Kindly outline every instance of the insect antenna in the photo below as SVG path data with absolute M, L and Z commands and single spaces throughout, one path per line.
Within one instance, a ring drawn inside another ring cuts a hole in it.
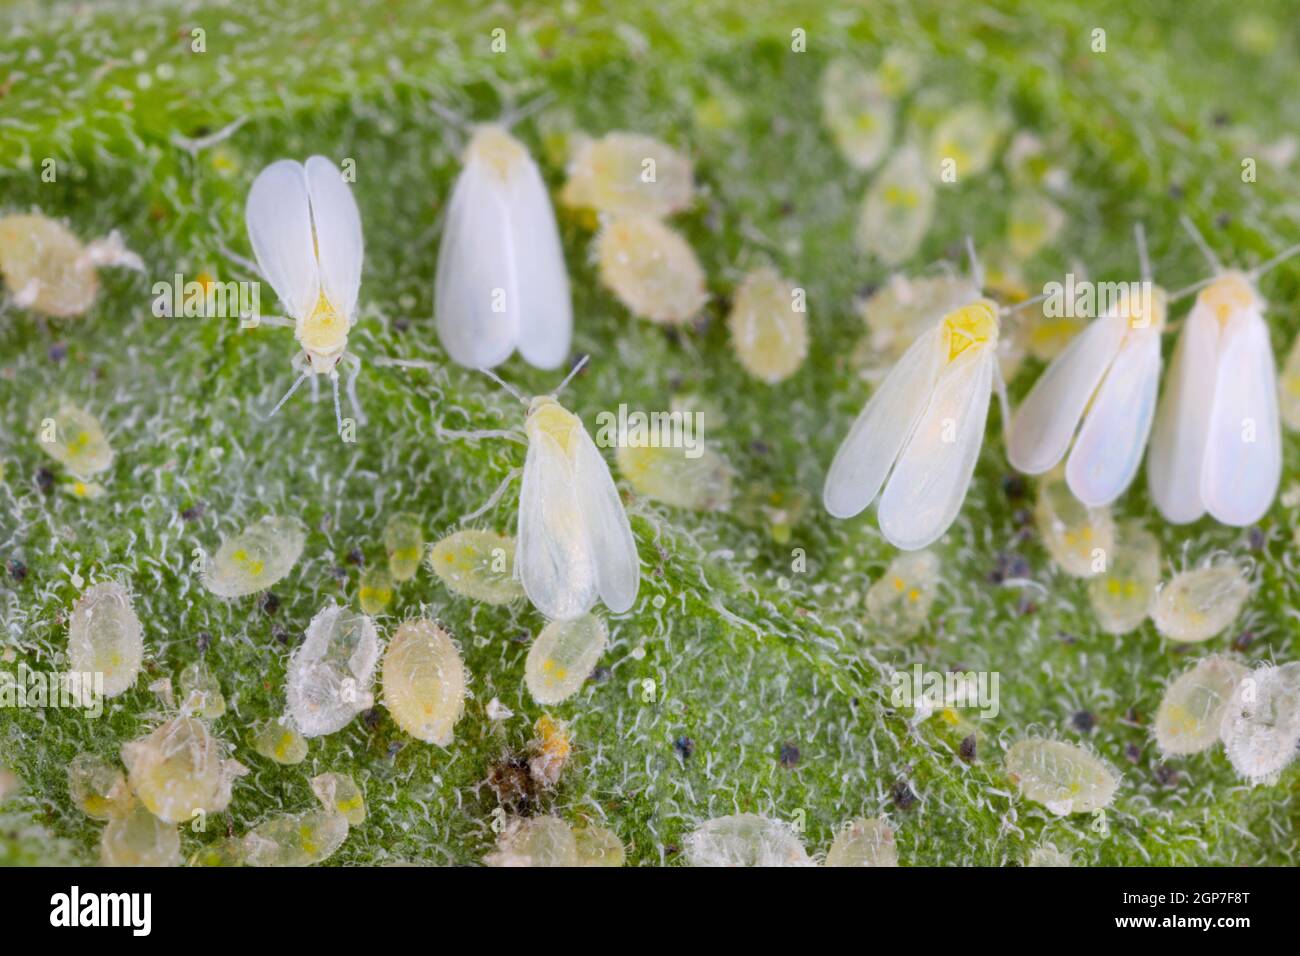
M 1037 304 L 1051 297 L 1050 293 L 1042 293 L 1022 301 L 1011 306 L 1004 307 L 999 310 L 1002 314 L 1011 314 L 1032 305 Z
M 513 128 L 517 123 L 534 115 L 549 104 L 555 98 L 551 92 L 544 92 L 522 106 L 509 105 L 501 117 L 500 124 L 507 129 Z
M 332 385 L 334 409 L 336 414 L 336 421 L 339 432 L 342 433 L 343 429 L 343 424 L 340 403 L 339 376 L 335 370 L 330 376 Z
M 1224 271 L 1223 266 L 1200 232 L 1187 215 L 1183 214 L 1180 218 L 1182 224 L 1212 268 L 1216 272 Z
M 1149 257 L 1145 231 L 1143 223 L 1137 222 L 1134 227 L 1135 239 L 1139 260 L 1141 281 L 1150 282 L 1152 278 L 1152 270 Z
M 279 410 L 297 390 L 311 373 L 310 367 L 302 372 L 293 384 L 283 396 L 276 404 L 266 417 L 268 419 L 274 416 Z
M 580 360 L 574 366 L 567 375 L 553 394 L 557 397 L 571 381 L 587 364 L 590 358 L 589 354 L 584 354 Z
M 1300 244 L 1296 244 L 1267 260 L 1247 274 L 1253 280 L 1258 278 L 1271 269 L 1300 252 Z
M 529 399 L 523 395 L 520 391 L 497 375 L 491 370 L 485 367 L 478 370 L 487 376 L 503 388 L 523 404 L 529 404 Z

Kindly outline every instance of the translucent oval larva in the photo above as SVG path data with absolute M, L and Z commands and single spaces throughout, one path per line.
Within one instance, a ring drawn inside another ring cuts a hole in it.
M 832 867 L 895 867 L 899 866 L 893 830 L 883 821 L 876 819 L 856 818 L 840 829 L 836 835 L 825 860 L 825 865 Z
M 383 701 L 398 726 L 416 739 L 448 747 L 454 738 L 454 726 L 463 713 L 466 690 L 466 673 L 459 653 L 448 632 L 427 618 L 404 622 L 392 638 L 383 660 Z
M 535 701 L 548 706 L 560 703 L 575 694 L 593 671 L 608 642 L 607 627 L 601 619 L 591 614 L 565 621 L 551 621 L 535 639 L 529 651 L 525 669 L 525 682 Z
M 68 766 L 69 791 L 74 803 L 87 815 L 94 819 L 109 820 L 123 816 L 130 812 L 135 800 L 127 786 L 125 776 L 119 768 L 98 755 L 90 753 L 80 753 L 74 757 Z
M 765 267 L 748 273 L 734 293 L 728 324 L 732 346 L 742 366 L 754 377 L 768 384 L 776 384 L 790 377 L 804 362 L 808 349 L 808 319 L 800 290 L 773 270 Z
M 429 551 L 428 564 L 437 576 L 454 592 L 477 601 L 493 605 L 506 604 L 523 596 L 523 589 L 514 573 L 515 541 L 510 536 L 490 531 L 468 529 L 453 533 L 435 544 Z
M 391 603 L 393 596 L 393 581 L 388 571 L 381 567 L 372 567 L 365 570 L 361 575 L 358 588 L 358 602 L 363 613 L 372 616 L 382 614 Z
M 395 582 L 404 582 L 412 579 L 415 575 L 424 552 L 425 542 L 423 531 L 418 518 L 413 515 L 402 513 L 394 516 L 386 525 L 384 537 L 388 557 L 389 573 Z
M 1105 571 L 1092 577 L 1087 584 L 1091 607 L 1102 629 L 1110 634 L 1126 634 L 1139 627 L 1149 614 L 1160 577 L 1160 549 L 1158 540 L 1149 532 L 1135 524 L 1125 524 L 1118 529 L 1112 550 L 1107 559 Z
M 1165 691 L 1156 714 L 1154 731 L 1158 745 L 1164 753 L 1174 755 L 1197 753 L 1208 749 L 1219 742 L 1221 725 L 1229 702 L 1238 684 L 1248 671 L 1244 666 L 1224 657 L 1212 656 L 1201 661 L 1178 677 Z
M 572 741 L 568 724 L 545 713 L 534 725 L 534 732 L 538 735 L 531 745 L 532 756 L 529 761 L 530 776 L 543 787 L 555 787 L 572 753 Z
M 1250 587 L 1241 567 L 1231 557 L 1222 557 L 1208 566 L 1180 572 L 1157 590 L 1151 617 L 1160 633 L 1174 641 L 1192 643 L 1208 640 L 1225 630 L 1237 617 L 1250 593 Z
M 313 792 L 326 811 L 341 813 L 352 827 L 364 823 L 367 815 L 363 791 L 350 775 L 330 772 L 311 778 L 310 783 Z
M 227 759 L 228 746 L 212 734 L 204 722 L 194 717 L 180 716 L 164 723 L 151 734 L 123 746 L 122 755 L 131 789 L 147 809 L 161 820 L 172 823 L 187 823 L 198 813 L 218 813 L 230 804 L 233 780 L 247 773 L 247 769 L 236 761 Z
M 1300 742 L 1300 661 L 1276 666 L 1266 666 L 1242 677 L 1229 700 L 1220 729 L 1227 756 L 1237 773 L 1253 784 L 1270 784 L 1275 782 L 1282 770 L 1296 758 Z
M 286 686 L 287 714 L 301 733 L 308 738 L 334 733 L 348 724 L 355 716 L 373 705 L 372 685 L 379 654 L 378 634 L 371 618 L 332 604 L 319 612 L 309 624 L 304 641 L 294 652 L 289 662 Z
M 1066 573 L 1076 577 L 1090 577 L 1103 571 L 1109 564 L 1115 548 L 1115 538 L 1113 521 L 1108 508 L 1088 508 L 1073 495 L 1059 470 L 1040 480 L 1035 510 L 1036 524 L 1044 544 L 1053 559 Z
M 1118 785 L 1117 777 L 1103 762 L 1082 748 L 1065 742 L 1041 738 L 1029 738 L 1011 745 L 1005 756 L 1005 767 L 1012 782 L 1018 785 L 1021 795 L 1044 806 L 1054 814 L 1088 813 L 1110 805 Z
M 901 148 L 892 155 L 869 186 L 862 203 L 855 234 L 857 244 L 862 251 L 876 257 L 887 266 L 895 266 L 909 259 L 919 248 L 933 221 L 936 189 L 932 176 L 926 171 L 939 167 L 926 165 L 918 149 L 909 145 Z
M 699 867 L 776 867 L 813 865 L 798 837 L 786 824 L 757 814 L 745 813 L 710 819 L 695 829 L 685 840 L 685 857 L 689 865 Z
M 308 752 L 308 742 L 292 723 L 282 718 L 263 720 L 254 726 L 251 742 L 255 751 L 262 756 L 282 765 L 295 765 L 306 759 Z
M 51 317 L 61 318 L 82 315 L 93 303 L 100 286 L 94 265 L 80 241 L 64 224 L 42 215 L 18 215 L 0 218 L 0 270 L 12 295 L 21 306 Z
M 707 298 L 704 272 L 692 248 L 680 234 L 653 218 L 632 216 L 614 219 L 603 228 L 596 241 L 596 252 L 601 280 L 634 315 L 662 324 L 681 324 L 694 317 L 703 306 Z
M 867 357 L 871 365 L 892 366 L 921 334 L 933 326 L 936 316 L 945 315 L 978 297 L 979 291 L 967 277 L 951 274 L 910 279 L 901 274 L 894 274 L 874 293 L 858 302 L 858 309 L 870 332 L 867 341 L 871 355 Z
M 126 815 L 110 819 L 100 836 L 100 854 L 103 865 L 125 867 L 164 867 L 177 866 L 181 863 L 179 831 L 177 827 L 159 819 L 140 804 L 136 804 Z
M 631 215 L 664 218 L 689 207 L 694 200 L 693 171 L 689 159 L 666 144 L 651 137 L 629 132 L 611 132 L 598 139 L 588 139 L 578 146 L 569 167 L 568 178 L 561 194 L 561 202 L 570 207 L 591 209 L 616 216 Z
M 276 816 L 260 824 L 247 833 L 243 839 L 244 861 L 249 865 L 263 867 L 289 866 L 296 867 L 313 865 L 324 861 L 340 848 L 347 837 L 349 829 L 348 819 L 341 813 L 320 810 Z
M 109 469 L 114 461 L 114 452 L 99 420 L 93 415 L 74 405 L 64 402 L 50 419 L 42 420 L 37 429 L 38 442 L 43 451 L 81 479 L 88 479 Z
M 925 168 L 938 170 L 946 160 L 951 160 L 954 166 L 952 171 L 957 180 L 982 174 L 992 164 L 998 144 L 1009 126 L 1006 116 L 989 110 L 980 104 L 970 103 L 958 107 L 940 119 L 932 131 L 929 147 L 929 161 Z
M 1073 865 L 1070 856 L 1060 851 L 1050 844 L 1032 849 L 1026 864 L 1029 867 L 1069 867 Z
M 1059 206 L 1040 192 L 1032 191 L 1022 191 L 1014 194 L 1008 208 L 1008 240 L 1012 256 L 1020 260 L 1030 258 L 1055 241 L 1066 223 L 1066 216 Z
M 596 825 L 588 825 L 573 829 L 578 865 L 588 867 L 622 867 L 625 862 L 625 849 L 617 835 L 610 829 Z
M 1282 421 L 1290 429 L 1300 431 L 1300 335 L 1297 335 L 1289 351 L 1279 379 L 1279 410 Z
M 700 444 L 698 457 L 688 457 L 682 449 L 663 446 L 635 445 L 620 440 L 614 452 L 620 474 L 627 480 L 636 493 L 673 506 L 698 511 L 722 510 L 728 506 L 732 497 L 732 470 L 723 458 L 707 445 Z
M 888 94 L 881 78 L 846 60 L 838 59 L 831 62 L 823 72 L 820 85 L 822 119 L 844 159 L 857 170 L 870 170 L 881 160 L 893 139 L 897 107 L 894 98 Z
M 139 673 L 143 656 L 143 633 L 141 623 L 132 606 L 130 595 L 121 584 L 109 581 L 91 586 L 83 592 L 74 606 L 69 625 L 68 652 L 70 674 L 103 674 L 103 696 L 111 698 L 123 693 L 134 684 Z
M 883 630 L 903 636 L 909 636 L 919 631 L 926 623 L 937 592 L 940 576 L 940 560 L 932 551 L 903 552 L 895 557 L 882 577 L 872 584 L 866 595 L 866 607 L 870 622 Z
M 224 541 L 202 574 L 203 583 L 213 593 L 226 598 L 239 597 L 267 589 L 286 576 L 301 556 L 305 540 L 306 529 L 298 519 L 273 516 L 265 516 L 247 527 L 237 535 Z
M 215 720 L 223 716 L 226 710 L 226 703 L 219 682 L 203 660 L 198 660 L 187 666 L 180 675 L 180 685 L 183 705 L 186 710 L 206 720 Z
M 539 816 L 528 818 L 515 818 L 509 821 L 499 835 L 496 849 L 485 857 L 486 865 L 496 867 L 563 867 L 579 865 L 578 849 L 573 831 L 565 821 L 553 816 Z

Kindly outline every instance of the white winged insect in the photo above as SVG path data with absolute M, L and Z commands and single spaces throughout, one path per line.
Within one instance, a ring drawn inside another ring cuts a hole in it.
M 435 284 L 435 321 L 440 340 L 452 359 L 465 367 L 491 368 L 506 360 L 517 349 L 527 362 L 544 370 L 558 367 L 568 357 L 573 323 L 569 282 L 552 204 L 540 171 L 525 147 L 501 125 L 489 124 L 476 127 L 464 152 L 464 167 L 455 184 L 439 251 Z
M 1001 310 L 992 300 L 980 297 L 948 313 L 909 347 L 870 398 L 837 451 L 826 480 L 823 497 L 825 509 L 835 517 L 850 518 L 865 509 L 879 494 L 878 520 L 884 537 L 898 548 L 911 551 L 926 547 L 944 534 L 960 511 L 981 449 L 992 388 L 1004 392 L 996 360 Z M 975 288 L 983 288 L 982 275 L 968 239 Z
M 1217 274 L 1184 292 L 1200 291 L 1179 335 L 1153 423 L 1147 473 L 1151 496 L 1163 516 L 1174 524 L 1192 522 L 1207 512 L 1224 525 L 1243 526 L 1257 522 L 1270 508 L 1280 482 L 1282 461 L 1275 361 L 1263 312 L 1266 305 L 1255 285 L 1259 276 L 1300 249 L 1294 246 L 1249 272 L 1224 269 L 1189 220 L 1183 222 Z
M 1141 284 L 1111 283 L 1118 291 L 1101 316 L 1087 326 L 1048 367 L 1013 414 L 1007 455 L 1014 468 L 1028 474 L 1042 474 L 1056 467 L 1069 450 L 1065 473 L 1066 483 L 1076 498 L 1089 507 L 1108 506 L 1130 486 L 1141 462 L 1154 416 L 1161 365 L 1161 336 L 1166 320 L 1168 295 L 1152 284 L 1142 228 L 1136 230 L 1142 269 Z
M 263 318 L 267 324 L 291 324 L 302 350 L 292 361 L 299 376 L 269 414 L 274 415 L 309 376 L 327 375 L 333 384 L 335 409 L 340 431 L 343 427 L 338 391 L 338 366 L 345 361 L 352 367 L 347 386 L 349 397 L 359 420 L 363 420 L 356 397 L 355 382 L 361 364 L 359 358 L 346 350 L 348 335 L 355 322 L 363 255 L 363 239 L 359 210 L 338 166 L 319 154 L 302 163 L 283 159 L 266 166 L 253 182 L 246 204 L 246 221 L 259 272 L 274 289 L 291 321 Z

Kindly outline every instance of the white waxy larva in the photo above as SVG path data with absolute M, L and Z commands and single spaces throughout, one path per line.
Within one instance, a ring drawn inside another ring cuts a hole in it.
M 989 110 L 980 104 L 971 103 L 957 107 L 940 120 L 931 134 L 927 168 L 939 170 L 947 159 L 954 162 L 953 173 L 958 181 L 982 174 L 992 164 L 998 144 L 1009 126 L 1006 116 Z
M 496 849 L 484 858 L 486 865 L 494 867 L 568 867 L 580 865 L 577 845 L 573 831 L 565 821 L 553 816 L 539 816 L 528 818 L 515 818 L 509 821 L 499 835 Z
M 276 816 L 260 824 L 243 837 L 244 860 L 249 865 L 261 867 L 287 866 L 292 867 L 310 866 L 324 861 L 340 848 L 348 836 L 349 824 L 344 814 L 333 811 L 320 810 Z
M 1143 296 L 1127 297 L 1082 330 L 1041 376 L 1012 417 L 1008 455 L 1013 466 L 1024 473 L 1039 474 L 1053 470 L 1066 456 L 1065 478 L 1073 495 L 1090 507 L 1108 506 L 1129 487 L 1140 465 L 1152 427 L 1161 368 L 1160 339 L 1167 311 L 1167 295 L 1156 287 L 1146 302 Z
M 919 150 L 909 144 L 895 152 L 875 177 L 864 196 L 856 228 L 856 242 L 861 250 L 876 257 L 887 266 L 895 266 L 909 259 L 919 248 L 933 221 L 936 193 L 934 180 L 927 170 L 939 168 L 925 165 Z
M 101 862 L 106 866 L 131 867 L 170 867 L 180 865 L 180 838 L 177 826 L 159 819 L 139 803 L 126 815 L 110 819 L 101 834 L 100 843 Z
M 363 613 L 372 616 L 383 614 L 393 599 L 393 581 L 387 569 L 377 566 L 366 569 L 361 575 L 358 588 L 358 602 Z
M 1090 813 L 1112 803 L 1119 780 L 1102 761 L 1080 747 L 1060 741 L 1041 738 L 1028 738 L 1012 745 L 1005 755 L 1005 767 L 1012 782 L 1018 785 L 1021 795 L 1044 806 L 1054 814 Z
M 193 713 L 206 720 L 215 720 L 223 716 L 226 710 L 226 702 L 217 678 L 203 661 L 199 660 L 192 663 L 183 670 L 180 676 L 180 684 L 183 706 L 188 712 Z
M 1165 519 L 1177 524 L 1192 522 L 1206 512 L 1224 525 L 1245 526 L 1257 522 L 1270 508 L 1280 481 L 1282 465 L 1276 370 L 1263 310 L 1265 306 L 1248 275 L 1229 270 L 1201 291 L 1181 330 L 1155 416 L 1147 471 L 1152 498 Z
M 1204 567 L 1180 572 L 1158 589 L 1152 611 L 1152 618 L 1160 633 L 1174 641 L 1192 643 L 1208 640 L 1225 630 L 1237 617 L 1250 593 L 1250 587 L 1242 568 L 1231 558 L 1223 557 Z
M 70 675 L 103 674 L 103 697 L 111 698 L 121 694 L 134 685 L 140 670 L 143 654 L 143 634 L 141 622 L 133 609 L 129 592 L 120 584 L 110 581 L 93 585 L 82 593 L 74 606 L 69 625 L 68 652 L 68 670 Z M 83 677 L 78 686 L 83 697 L 90 691 Z
M 625 849 L 617 835 L 608 828 L 596 825 L 589 825 L 573 829 L 577 856 L 577 865 L 587 867 L 622 867 L 625 862 Z
M 1048 845 L 1032 849 L 1026 865 L 1030 867 L 1069 867 L 1073 865 L 1070 856 L 1062 852 L 1052 845 Z
M 1248 672 L 1244 666 L 1226 658 L 1214 656 L 1202 660 L 1178 677 L 1165 691 L 1156 714 L 1154 731 L 1158 745 L 1165 754 L 1175 755 L 1194 754 L 1208 749 L 1220 741 L 1220 731 L 1228 704 L 1239 682 Z
M 68 764 L 69 791 L 74 803 L 87 815 L 94 819 L 109 820 L 123 816 L 130 812 L 135 800 L 128 787 L 123 773 L 119 768 L 98 755 L 90 753 L 80 753 Z
M 417 739 L 442 746 L 449 746 L 454 738 L 454 726 L 463 714 L 466 689 L 466 675 L 460 655 L 449 634 L 435 623 L 425 618 L 403 622 L 392 639 L 383 659 L 383 702 L 400 728 Z
M 821 78 L 821 106 L 822 118 L 844 159 L 857 170 L 869 170 L 879 162 L 892 142 L 896 118 L 897 104 L 887 91 L 882 79 L 845 60 L 837 59 L 828 64 Z
M 414 515 L 403 513 L 394 516 L 386 525 L 384 535 L 385 546 L 388 558 L 389 573 L 395 582 L 406 582 L 414 577 L 424 553 L 425 542 L 423 530 L 418 519 Z
M 435 320 L 440 340 L 454 362 L 473 368 L 490 368 L 506 360 L 516 348 L 528 363 L 547 370 L 558 366 L 569 356 L 573 319 L 568 276 L 551 201 L 541 174 L 526 148 L 499 125 L 483 125 L 476 130 L 464 153 L 464 167 L 454 186 L 438 256 L 435 284 Z
M 953 311 L 913 343 L 870 398 L 837 451 L 824 485 L 823 504 L 832 516 L 846 518 L 858 514 L 880 496 L 878 519 L 883 536 L 902 550 L 921 550 L 943 535 L 955 519 L 964 500 L 983 441 L 985 423 L 996 371 L 999 318 L 997 306 L 985 298 Z
M 372 685 L 379 654 L 378 636 L 374 623 L 369 617 L 332 604 L 318 613 L 309 624 L 304 641 L 294 652 L 289 661 L 286 688 L 287 714 L 302 734 L 309 738 L 333 733 L 343 728 L 358 714 L 373 705 Z
M 1290 430 L 1300 431 L 1300 335 L 1297 335 L 1288 353 L 1279 381 L 1279 402 L 1281 419 Z
M 337 384 L 337 365 L 346 360 L 353 366 L 353 380 L 361 363 L 347 352 L 348 336 L 357 319 L 357 305 L 364 250 L 362 227 L 358 207 L 338 165 L 317 154 L 303 163 L 287 159 L 274 162 L 261 171 L 250 188 L 245 213 L 247 229 L 260 272 L 275 292 L 294 325 L 296 339 L 303 350 L 293 359 L 293 368 L 301 373 L 285 400 L 308 375 L 326 375 Z M 350 382 L 349 393 L 356 405 Z
M 1238 683 L 1226 708 L 1220 731 L 1226 754 L 1237 773 L 1253 784 L 1270 784 L 1276 781 L 1282 770 L 1295 759 L 1300 743 L 1300 661 L 1276 666 L 1265 666 L 1243 677 Z
M 114 452 L 100 422 L 96 417 L 76 406 L 65 402 L 51 418 L 40 423 L 37 432 L 38 443 L 43 451 L 81 479 L 88 479 L 109 469 L 114 461 Z
M 1045 547 L 1057 565 L 1068 574 L 1077 577 L 1091 577 L 1108 567 L 1115 549 L 1114 525 L 1108 507 L 1088 507 L 1074 496 L 1058 472 L 1043 479 L 1039 484 L 1035 513 L 1036 524 Z
M 516 547 L 513 537 L 489 531 L 466 529 L 452 534 L 435 544 L 428 553 L 428 564 L 437 576 L 454 592 L 477 601 L 493 605 L 506 604 L 523 596 L 523 591 L 514 571 Z
M 351 827 L 364 823 L 366 816 L 366 807 L 362 790 L 352 777 L 344 774 L 330 772 L 318 775 L 310 780 L 311 789 L 326 811 L 339 813 L 345 816 Z
M 1160 545 L 1153 534 L 1131 523 L 1118 528 L 1111 552 L 1107 556 L 1105 571 L 1092 577 L 1087 584 L 1091 607 L 1102 629 L 1109 634 L 1126 634 L 1140 626 L 1150 612 L 1160 577 Z
M 825 865 L 832 867 L 895 867 L 899 866 L 893 830 L 883 821 L 876 819 L 856 818 L 840 829 L 836 835 L 825 860 Z
M 692 319 L 707 301 L 705 274 L 692 248 L 680 234 L 655 219 L 642 216 L 616 218 L 605 225 L 596 240 L 596 252 L 601 280 L 634 315 L 662 324 L 677 325 Z
M 516 568 L 526 596 L 550 620 L 573 619 L 591 610 L 598 596 L 614 614 L 630 610 L 639 589 L 639 556 L 623 504 L 606 463 L 579 418 L 562 407 L 554 396 L 537 396 L 531 401 L 525 423 L 528 445 L 518 509 Z
M 240 597 L 267 589 L 286 576 L 299 559 L 304 546 L 306 529 L 298 519 L 273 516 L 265 516 L 247 527 L 237 535 L 224 541 L 202 573 L 203 584 L 213 593 L 226 598 Z
M 525 681 L 532 696 L 538 703 L 549 706 L 561 702 L 576 694 L 596 666 L 607 645 L 608 638 L 605 623 L 591 613 L 573 619 L 553 621 L 546 626 L 534 641 L 529 651 L 525 671 Z
M 181 716 L 164 723 L 151 734 L 123 746 L 122 755 L 131 789 L 147 809 L 160 819 L 172 823 L 187 823 L 198 813 L 216 813 L 226 809 L 231 800 L 233 780 L 249 772 L 240 763 L 227 758 L 228 746 L 212 734 L 204 722 L 195 717 Z
M 865 599 L 868 617 L 872 624 L 887 632 L 905 637 L 916 633 L 926 624 L 937 590 L 940 573 L 940 560 L 932 551 L 905 552 L 895 557 L 884 574 L 869 588 Z
M 569 166 L 568 179 L 561 194 L 561 200 L 567 207 L 591 209 L 614 216 L 637 215 L 664 218 L 689 207 L 694 200 L 693 171 L 689 159 L 666 144 L 649 136 L 625 132 L 611 132 L 598 139 L 589 139 L 579 145 Z
M 681 448 L 636 444 L 621 439 L 614 451 L 620 474 L 626 479 L 636 493 L 670 505 L 696 511 L 712 511 L 726 509 L 732 498 L 732 471 L 724 459 L 711 448 L 702 444 L 697 457 L 688 457 Z
M 685 857 L 689 865 L 697 867 L 775 867 L 808 866 L 814 865 L 796 834 L 784 823 L 757 814 L 744 813 L 707 820 L 695 829 L 685 840 Z
M 804 362 L 808 349 L 808 321 L 800 290 L 766 266 L 746 275 L 734 293 L 728 324 L 732 346 L 741 364 L 752 376 L 768 384 L 776 384 L 790 377 Z
M 127 250 L 116 232 L 85 245 L 63 224 L 40 214 L 0 216 L 0 272 L 17 306 L 54 318 L 81 316 L 93 303 L 100 287 L 95 267 L 109 265 L 122 266 L 139 270 L 143 268 L 140 258 Z
M 254 728 L 251 742 L 256 753 L 281 765 L 295 765 L 306 759 L 308 752 L 308 742 L 292 723 L 282 718 L 276 718 L 259 722 Z
M 919 336 L 933 327 L 935 315 L 945 315 L 979 297 L 979 292 L 968 278 L 956 275 L 943 275 L 910 279 L 901 274 L 893 274 L 879 290 L 859 302 L 858 309 L 870 331 L 868 342 L 873 358 L 888 366 L 896 362 Z

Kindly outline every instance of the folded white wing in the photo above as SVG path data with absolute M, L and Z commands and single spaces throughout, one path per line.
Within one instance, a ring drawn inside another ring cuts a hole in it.
M 339 168 L 324 156 L 311 156 L 304 165 L 315 231 L 320 278 L 326 296 L 332 305 L 351 322 L 355 322 L 355 309 L 361 276 L 363 255 L 363 236 L 360 215 L 350 188 L 343 180 Z
M 825 509 L 834 517 L 845 518 L 858 514 L 874 500 L 925 408 L 935 384 L 941 361 L 941 327 L 937 324 L 909 347 L 866 404 L 841 444 L 831 464 L 824 487 L 823 500 Z
M 511 169 L 510 225 L 519 297 L 518 348 L 525 360 L 539 368 L 552 369 L 562 364 L 569 355 L 573 322 L 569 283 L 558 229 L 549 195 L 535 163 L 529 157 Z
M 245 214 L 250 241 L 260 270 L 292 318 L 299 319 L 311 313 L 318 297 L 319 283 L 308 188 L 304 167 L 296 161 L 281 160 L 268 165 L 254 180 L 247 199 Z
M 887 482 L 879 506 L 879 525 L 886 539 L 903 550 L 917 550 L 942 537 L 957 515 L 967 492 L 982 444 L 991 392 L 996 350 L 985 346 L 968 350 L 939 374 L 931 399 Z
M 1154 415 L 1161 363 L 1159 332 L 1152 331 L 1132 336 L 1118 352 L 1097 392 L 1069 456 L 1066 469 L 1067 484 L 1078 500 L 1091 507 L 1107 506 L 1123 493 L 1131 483 L 1141 462 Z
M 577 478 L 577 472 L 559 444 L 550 435 L 542 434 L 530 441 L 524 467 L 517 526 L 516 570 L 526 595 L 538 610 L 550 619 L 570 619 L 591 610 L 598 592 L 597 568 L 589 534 L 586 512 L 591 506 Z
M 470 368 L 492 367 L 507 359 L 514 349 L 518 336 L 520 308 L 509 196 L 500 177 L 481 161 L 470 161 L 462 171 L 454 187 L 440 248 L 435 279 L 435 322 L 441 342 L 455 362 Z
M 1275 366 L 1267 327 L 1259 312 L 1246 312 L 1234 316 L 1222 333 L 1200 491 L 1208 513 L 1224 524 L 1242 526 L 1256 522 L 1267 512 L 1277 492 L 1281 473 L 1281 446 Z
M 628 610 L 634 602 L 639 588 L 639 558 L 628 518 L 607 464 L 585 429 L 576 436 L 574 463 L 575 489 L 586 519 L 589 549 L 594 561 L 597 585 L 601 598 L 610 611 L 618 613 Z
M 1171 360 L 1152 428 L 1147 473 L 1149 489 L 1157 508 L 1168 521 L 1178 524 L 1194 521 L 1205 512 L 1201 490 L 1207 437 L 1215 396 L 1217 372 L 1218 324 L 1211 310 L 1198 302 L 1188 315 Z
M 1028 474 L 1039 474 L 1050 470 L 1065 456 L 1084 410 L 1119 350 L 1128 324 L 1123 317 L 1108 315 L 1096 319 L 1073 340 L 1036 382 L 1015 413 L 1011 422 L 1008 457 L 1014 468 Z

